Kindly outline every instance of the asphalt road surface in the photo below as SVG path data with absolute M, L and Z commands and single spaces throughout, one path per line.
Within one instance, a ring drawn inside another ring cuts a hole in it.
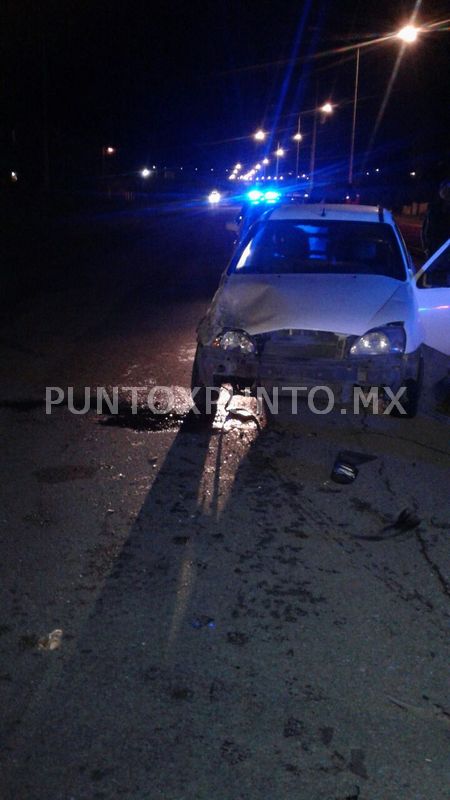
M 36 245 L 35 258 L 19 297 L 6 308 L 0 333 L 0 416 L 2 424 L 0 587 L 1 800 L 388 800 L 442 800 L 449 798 L 450 704 L 448 693 L 450 578 L 448 555 L 448 418 L 433 387 L 446 374 L 444 360 L 428 352 L 424 404 L 415 421 L 370 415 L 313 415 L 305 409 L 268 420 L 224 413 L 210 426 L 193 421 L 185 406 L 198 323 L 232 247 L 224 225 L 228 213 L 178 205 L 165 209 L 61 219 Z M 143 404 L 132 416 L 127 387 L 176 386 L 177 414 L 151 417 Z M 77 408 L 100 387 L 120 389 L 120 415 L 69 412 L 67 389 L 73 387 Z M 344 449 L 373 455 L 350 486 L 334 484 L 329 476 L 337 451 Z M 45 386 L 62 387 L 65 401 L 45 414 Z M 395 523 L 405 507 L 419 518 L 403 528 Z

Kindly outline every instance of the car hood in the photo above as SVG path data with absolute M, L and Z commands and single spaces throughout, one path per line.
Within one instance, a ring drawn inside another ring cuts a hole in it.
M 207 344 L 225 328 L 243 329 L 252 335 L 289 328 L 327 331 L 352 335 L 361 335 L 371 328 L 394 321 L 403 321 L 411 311 L 412 289 L 409 281 L 401 282 L 388 277 L 371 275 L 244 275 L 231 274 L 224 277 L 207 313 L 199 327 L 199 337 L 202 344 Z

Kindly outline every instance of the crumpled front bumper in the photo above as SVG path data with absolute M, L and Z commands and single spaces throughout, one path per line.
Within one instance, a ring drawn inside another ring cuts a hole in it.
M 270 393 L 276 388 L 279 392 L 301 386 L 307 391 L 318 386 L 325 386 L 333 391 L 335 398 L 344 403 L 351 400 L 354 387 L 389 387 L 394 393 L 409 379 L 416 379 L 419 371 L 420 349 L 410 354 L 393 354 L 371 357 L 353 357 L 347 356 L 341 359 L 306 359 L 285 357 L 281 359 L 264 353 L 247 355 L 234 351 L 227 351 L 211 346 L 200 346 L 198 353 L 198 373 L 203 385 L 216 386 L 226 383 L 242 388 L 247 387 L 251 389 L 262 386 Z

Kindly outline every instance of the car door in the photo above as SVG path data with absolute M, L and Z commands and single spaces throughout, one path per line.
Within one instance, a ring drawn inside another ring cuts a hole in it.
M 450 239 L 437 250 L 416 275 L 416 290 L 419 315 L 424 334 L 424 343 L 429 346 L 450 356 Z

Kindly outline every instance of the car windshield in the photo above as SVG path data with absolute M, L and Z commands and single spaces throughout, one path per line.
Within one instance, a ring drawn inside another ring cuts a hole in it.
M 390 225 L 383 223 L 370 223 L 354 221 L 329 221 L 270 220 L 262 221 L 253 228 L 236 253 L 229 267 L 229 273 L 244 274 L 313 274 L 317 273 L 338 274 L 358 274 L 381 275 L 400 280 L 406 280 L 406 270 L 400 246 Z

